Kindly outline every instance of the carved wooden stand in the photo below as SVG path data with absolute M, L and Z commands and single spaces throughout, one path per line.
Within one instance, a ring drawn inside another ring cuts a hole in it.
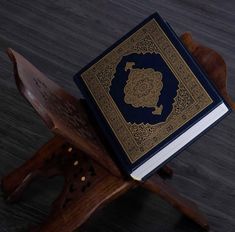
M 2 179 L 2 189 L 5 194 L 7 201 L 12 202 L 18 200 L 21 195 L 30 182 L 38 177 L 50 177 L 58 175 L 64 176 L 65 180 L 63 190 L 57 199 L 53 204 L 51 212 L 45 223 L 36 229 L 30 231 L 50 232 L 51 231 L 69 232 L 74 230 L 84 223 L 93 212 L 99 207 L 113 200 L 126 192 L 130 189 L 140 186 L 145 188 L 155 193 L 205 229 L 209 228 L 207 220 L 199 211 L 196 204 L 179 195 L 178 193 L 165 183 L 161 176 L 164 175 L 170 177 L 172 176 L 172 171 L 167 165 L 145 182 L 137 182 L 123 175 L 108 154 L 110 150 L 100 139 L 100 134 L 93 122 L 86 114 L 86 108 L 83 102 L 74 98 L 53 82 L 47 78 L 26 60 L 20 55 L 12 50 L 8 50 L 8 54 L 14 64 L 16 83 L 20 91 L 32 105 L 55 135 L 55 137 L 42 147 L 33 157 L 20 167 Z M 186 33 L 180 38 L 189 50 L 203 67 L 208 74 L 210 78 L 217 86 L 221 93 L 234 109 L 235 105 L 227 94 L 226 87 L 226 66 L 223 60 L 217 53 L 210 49 L 193 42 L 190 34 Z

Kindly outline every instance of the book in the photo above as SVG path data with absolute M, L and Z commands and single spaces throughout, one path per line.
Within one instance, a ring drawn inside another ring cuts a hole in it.
M 200 135 L 230 112 L 230 108 L 219 94 L 206 75 L 184 46 L 168 23 L 156 12 L 141 23 L 81 70 L 73 78 L 86 100 L 93 116 L 99 125 L 115 156 L 123 170 L 136 180 L 143 180 L 175 156 Z

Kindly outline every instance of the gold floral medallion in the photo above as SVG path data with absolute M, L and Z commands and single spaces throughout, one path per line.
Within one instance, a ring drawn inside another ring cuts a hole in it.
M 162 73 L 151 68 L 134 69 L 133 66 L 136 64 L 133 62 L 128 62 L 125 67 L 125 71 L 130 70 L 130 71 L 126 85 L 124 88 L 124 91 L 125 95 L 124 100 L 127 104 L 131 104 L 134 107 L 150 107 L 155 109 L 152 112 L 152 114 L 157 115 L 161 115 L 163 108 L 162 104 L 158 107 L 157 105 L 161 91 L 163 87 L 162 77 Z

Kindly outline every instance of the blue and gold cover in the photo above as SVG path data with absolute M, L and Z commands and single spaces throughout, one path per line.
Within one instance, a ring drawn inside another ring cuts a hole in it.
M 133 170 L 179 135 L 218 105 L 222 100 L 213 88 L 203 73 L 190 55 L 183 46 L 168 24 L 156 13 L 148 18 L 84 68 L 74 77 L 75 81 L 87 100 L 91 109 L 118 158 L 129 173 Z

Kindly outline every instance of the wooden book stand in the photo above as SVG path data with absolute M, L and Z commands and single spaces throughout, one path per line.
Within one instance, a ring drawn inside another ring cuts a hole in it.
M 29 101 L 45 122 L 49 129 L 54 132 L 55 137 L 42 147 L 31 159 L 2 179 L 2 189 L 8 202 L 16 201 L 21 195 L 30 182 L 40 176 L 49 177 L 60 175 L 64 176 L 65 180 L 63 190 L 57 199 L 53 204 L 51 212 L 44 224 L 37 228 L 30 231 L 51 232 L 59 231 L 62 232 L 69 232 L 74 230 L 84 223 L 97 208 L 111 201 L 133 188 L 141 186 L 155 193 L 176 208 L 186 216 L 204 228 L 209 229 L 207 220 L 199 211 L 196 205 L 192 202 L 181 196 L 163 181 L 161 174 L 172 176 L 172 171 L 167 165 L 145 182 L 137 182 L 125 176 L 119 169 L 110 157 L 108 152 L 111 152 L 100 138 L 102 138 L 93 121 L 86 115 L 86 107 L 83 101 L 76 99 L 46 77 L 24 58 L 13 50 L 9 49 L 8 54 L 14 65 L 15 80 L 19 90 L 24 97 Z M 221 56 L 211 49 L 204 47 L 193 41 L 190 33 L 186 33 L 181 36 L 181 39 L 188 49 L 202 66 L 205 70 L 210 78 L 234 110 L 235 106 L 226 91 L 226 66 Z

